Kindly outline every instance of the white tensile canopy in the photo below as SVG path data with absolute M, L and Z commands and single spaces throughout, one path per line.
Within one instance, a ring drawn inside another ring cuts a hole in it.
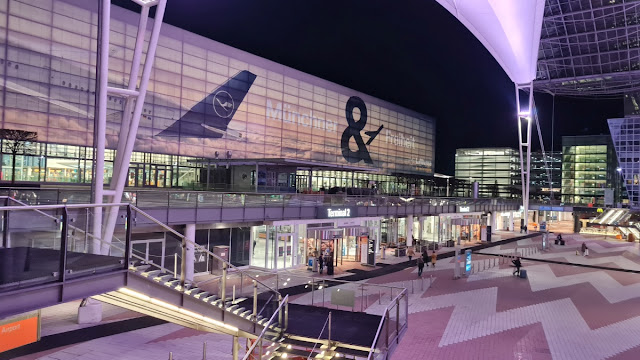
M 527 84 L 532 82 L 536 75 L 536 67 L 544 10 L 545 0 L 435 0 L 454 15 L 489 51 L 515 84 Z
M 536 77 L 536 69 L 544 12 L 545 0 L 436 0 L 460 21 L 479 40 L 498 62 L 515 85 L 519 139 L 523 206 L 524 219 L 528 219 L 531 141 L 531 118 L 534 114 L 533 109 L 533 81 Z M 526 110 L 521 112 L 520 89 L 529 91 Z M 527 131 L 523 132 L 522 123 L 524 123 Z M 523 156 L 526 150 L 526 164 Z M 520 226 L 526 226 L 527 222 L 523 222 Z

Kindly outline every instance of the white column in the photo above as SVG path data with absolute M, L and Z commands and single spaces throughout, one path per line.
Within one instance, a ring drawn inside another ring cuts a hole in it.
M 495 232 L 497 229 L 497 220 L 500 215 L 500 213 L 496 211 L 495 210 L 492 214 L 491 212 L 491 227 L 492 233 L 496 233 Z
M 413 244 L 412 240 L 413 230 L 413 225 L 414 219 L 413 215 L 408 215 L 406 219 L 406 245 L 408 246 L 412 246 Z
M 185 256 L 183 260 L 185 263 L 185 279 L 190 282 L 193 281 L 194 275 L 195 248 L 193 244 L 187 241 Z M 185 227 L 184 236 L 189 240 L 195 243 L 196 224 L 186 224 Z
M 510 231 L 514 231 L 514 215 L 512 210 L 509 214 L 509 218 L 508 229 Z

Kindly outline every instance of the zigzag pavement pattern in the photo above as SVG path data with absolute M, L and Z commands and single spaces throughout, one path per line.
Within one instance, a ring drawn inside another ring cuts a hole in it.
M 592 330 L 584 319 L 571 299 L 565 298 L 497 312 L 498 286 L 428 297 L 427 290 L 418 292 L 409 296 L 409 313 L 413 313 L 452 307 L 454 309 L 439 343 L 439 347 L 450 345 L 538 323 L 543 326 L 553 359 L 602 359 L 610 357 L 640 345 L 640 316 L 631 318 Z M 603 271 L 590 272 L 556 277 L 548 264 L 529 266 L 530 272 L 529 283 L 533 292 L 574 285 L 580 283 L 590 283 L 611 304 L 634 298 L 640 297 L 640 283 L 624 286 Z M 376 304 L 368 308 L 367 312 L 379 314 L 385 307 Z M 504 275 L 511 275 L 512 268 L 494 270 Z M 400 281 L 388 285 L 401 285 Z

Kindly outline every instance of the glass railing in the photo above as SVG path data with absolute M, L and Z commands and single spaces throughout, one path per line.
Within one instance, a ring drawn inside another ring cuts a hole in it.
M 379 359 L 387 359 L 389 352 L 399 344 L 400 338 L 408 326 L 408 291 L 405 289 L 393 299 L 385 309 L 377 331 L 375 339 L 369 353 L 368 360 Z
M 312 194 L 292 193 L 226 193 L 203 191 L 161 190 L 129 190 L 124 192 L 120 203 L 128 203 L 140 208 L 232 208 L 255 207 L 305 207 L 328 206 L 422 206 L 426 205 L 435 206 L 462 205 L 518 205 L 522 200 L 497 198 L 481 198 L 477 199 L 452 197 L 410 197 L 383 195 Z M 0 196 L 6 196 L 20 201 L 27 205 L 86 204 L 91 202 L 91 190 L 77 189 L 72 190 L 62 189 L 35 189 L 23 188 L 15 189 L 5 188 L 0 190 Z
M 127 222 L 131 221 L 127 214 L 127 204 L 119 204 L 98 206 L 92 205 L 47 205 L 27 206 L 22 202 L 5 198 L 5 206 L 0 209 L 3 221 L 1 263 L 3 269 L 0 273 L 0 291 L 53 282 L 63 282 L 69 279 L 105 272 L 126 270 L 128 266 L 128 242 L 130 238 L 127 234 Z M 122 243 L 117 241 L 107 243 L 93 236 L 91 229 L 93 210 L 100 207 L 105 211 L 116 206 L 123 215 L 117 223 L 114 234 L 126 240 Z

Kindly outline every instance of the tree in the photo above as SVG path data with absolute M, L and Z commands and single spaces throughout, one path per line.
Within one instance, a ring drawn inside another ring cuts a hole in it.
M 37 133 L 35 132 L 21 130 L 9 129 L 0 129 L 0 139 L 6 140 L 5 145 L 6 147 L 12 155 L 12 170 L 11 183 L 14 185 L 15 181 L 16 155 L 24 150 L 25 146 L 32 142 L 37 140 Z

